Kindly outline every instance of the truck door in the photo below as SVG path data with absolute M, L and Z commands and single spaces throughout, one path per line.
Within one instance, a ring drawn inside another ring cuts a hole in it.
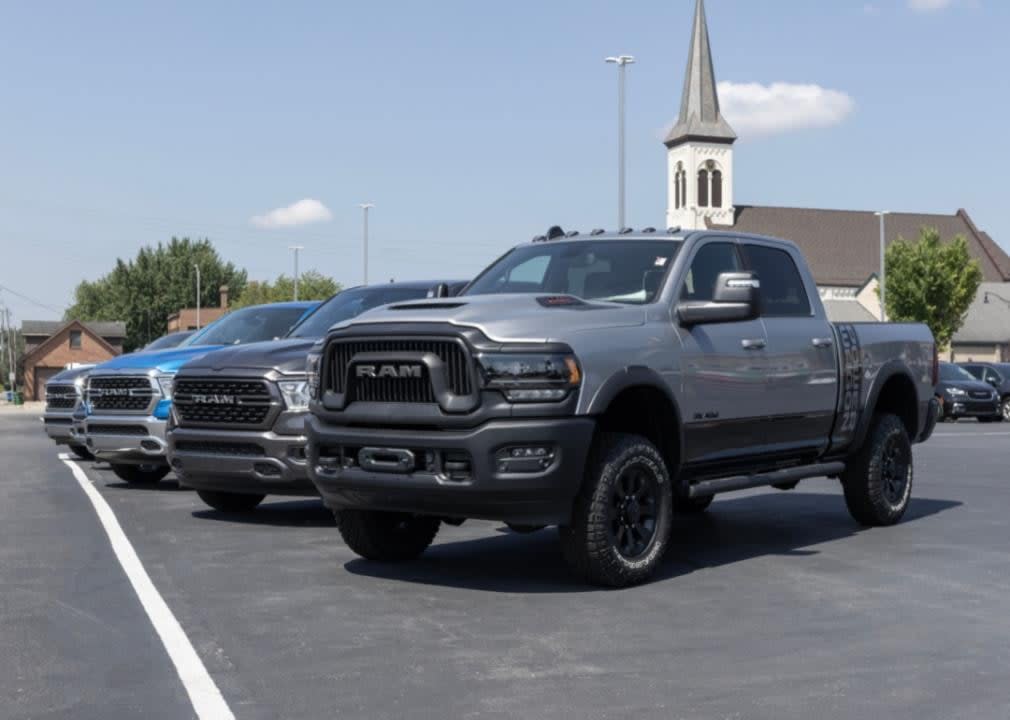
M 676 326 L 682 343 L 681 364 L 681 412 L 684 425 L 684 462 L 695 465 L 738 459 L 755 453 L 765 442 L 759 418 L 764 412 L 767 368 L 765 357 L 766 335 L 760 318 L 746 321 L 698 325 L 690 327 Z M 736 242 L 723 238 L 711 238 L 696 247 L 678 296 L 683 301 L 711 301 L 719 273 L 741 271 L 743 266 Z
M 837 359 L 833 329 L 810 292 L 815 292 L 812 281 L 805 282 L 794 257 L 784 248 L 748 241 L 740 245 L 746 269 L 757 273 L 760 284 L 762 318 L 767 335 L 766 357 L 768 364 L 769 391 L 766 404 L 769 411 L 765 426 L 769 453 L 791 455 L 822 450 L 828 441 L 835 413 L 838 386 Z

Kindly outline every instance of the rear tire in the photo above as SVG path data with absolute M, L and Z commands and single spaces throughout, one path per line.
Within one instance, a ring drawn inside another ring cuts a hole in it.
M 910 500 L 913 480 L 913 464 L 911 444 L 905 426 L 897 416 L 890 414 L 881 414 L 875 418 L 863 446 L 847 465 L 845 472 L 841 476 L 846 504 L 851 515 L 859 523 L 866 526 L 889 526 L 899 522 L 906 510 Z
M 258 506 L 266 496 L 265 494 L 256 494 L 234 493 L 210 490 L 197 490 L 197 494 L 204 503 L 216 510 L 228 513 L 234 513 L 249 512 Z
M 712 503 L 714 499 L 714 494 L 708 496 L 691 498 L 687 497 L 674 496 L 673 501 L 673 513 L 681 515 L 697 515 L 705 512 Z
M 71 445 L 70 448 L 73 453 L 80 459 L 85 460 L 93 460 L 94 456 L 85 446 Z
M 338 528 L 344 541 L 353 552 L 369 560 L 384 562 L 401 562 L 415 559 L 429 547 L 438 532 L 441 521 L 437 518 L 390 512 L 346 509 L 334 512 Z
M 643 437 L 627 434 L 603 435 L 587 468 L 584 486 L 575 501 L 571 526 L 559 527 L 562 551 L 569 566 L 579 575 L 592 583 L 612 587 L 625 587 L 646 581 L 655 571 L 667 549 L 671 533 L 673 497 L 669 476 L 664 460 L 655 446 Z
M 152 485 L 161 481 L 169 473 L 169 468 L 160 466 L 142 465 L 133 465 L 113 464 L 111 467 L 116 476 L 128 483 L 132 485 Z

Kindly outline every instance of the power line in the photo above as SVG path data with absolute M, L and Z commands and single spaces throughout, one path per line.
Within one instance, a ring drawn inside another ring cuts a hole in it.
M 46 304 L 29 297 L 1 284 L 0 289 L 41 308 L 58 313 L 63 313 L 66 308 L 60 309 Z

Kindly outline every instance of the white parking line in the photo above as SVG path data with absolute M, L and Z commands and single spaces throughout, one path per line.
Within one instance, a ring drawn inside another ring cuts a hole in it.
M 91 502 L 119 561 L 173 663 L 197 715 L 200 720 L 234 720 L 234 715 L 176 618 L 154 585 L 111 508 L 90 481 L 81 467 L 66 454 L 59 454 L 60 458 L 71 470 L 75 478 Z
M 1006 431 L 1002 432 L 976 432 L 954 433 L 934 433 L 932 437 L 958 437 L 960 438 L 980 436 L 1010 436 L 1010 431 Z

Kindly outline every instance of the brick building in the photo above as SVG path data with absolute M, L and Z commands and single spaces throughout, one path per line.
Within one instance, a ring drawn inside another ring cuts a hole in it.
M 25 398 L 29 400 L 44 400 L 45 383 L 54 375 L 70 364 L 90 364 L 104 362 L 122 353 L 126 329 L 125 322 L 84 322 L 75 321 L 23 321 L 21 331 L 25 344 L 25 353 L 22 360 Z
M 197 308 L 184 308 L 168 317 L 167 322 L 166 332 L 171 333 L 202 328 L 218 319 L 228 312 L 229 296 L 229 287 L 227 285 L 219 287 L 219 307 L 201 307 L 199 313 L 199 325 L 197 321 Z

